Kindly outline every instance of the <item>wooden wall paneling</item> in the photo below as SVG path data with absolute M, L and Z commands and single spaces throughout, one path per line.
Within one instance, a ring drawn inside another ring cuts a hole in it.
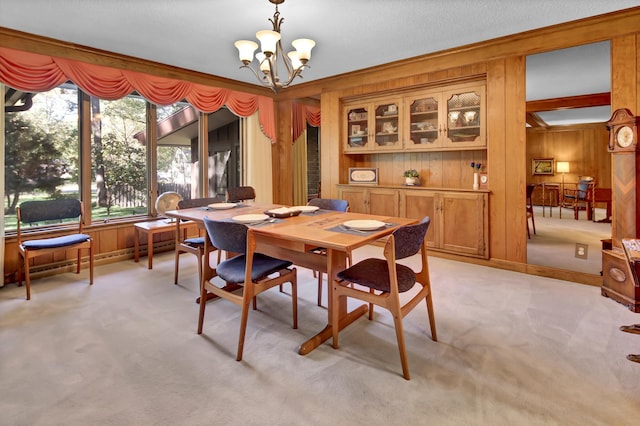
M 291 127 L 292 125 L 292 101 L 275 101 L 275 118 L 277 125 L 277 136 L 276 141 L 272 145 L 273 194 L 273 202 L 279 204 L 291 205 L 293 201 L 293 178 L 292 155 L 293 144 Z
M 526 263 L 526 250 L 527 246 L 526 227 L 526 174 L 525 170 L 526 150 L 526 61 L 524 56 L 515 56 L 505 60 L 505 149 L 505 159 L 504 168 L 508 171 L 505 189 L 505 214 L 508 218 L 507 227 L 507 259 L 520 262 Z
M 347 180 L 348 167 L 352 166 L 352 160 L 350 156 L 342 155 L 341 134 L 340 104 L 337 92 L 323 92 L 321 95 L 321 134 L 320 138 L 321 176 L 320 175 L 321 185 L 322 197 L 327 198 L 337 198 L 338 194 L 336 185 L 340 182 L 340 175 L 342 170 L 344 182 L 348 181 Z
M 488 175 L 490 192 L 489 199 L 490 247 L 490 258 L 508 259 L 508 250 L 513 243 L 507 241 L 508 235 L 507 228 L 509 221 L 515 219 L 507 214 L 506 196 L 507 174 L 514 166 L 507 167 L 506 144 L 507 143 L 504 124 L 506 119 L 505 80 L 505 65 L 503 60 L 497 60 L 487 63 L 487 95 L 486 99 L 487 105 L 487 166 L 486 170 Z M 524 198 L 522 207 L 524 213 Z M 526 259 L 519 259 L 522 263 Z M 522 236 L 526 237 L 524 231 Z

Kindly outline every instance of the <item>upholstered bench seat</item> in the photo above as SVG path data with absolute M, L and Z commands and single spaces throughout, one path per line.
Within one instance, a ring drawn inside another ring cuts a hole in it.
M 54 248 L 61 248 L 67 246 L 69 246 L 88 241 L 90 240 L 90 236 L 85 234 L 75 234 L 58 237 L 42 239 L 23 241 L 22 244 L 23 247 L 32 250 Z

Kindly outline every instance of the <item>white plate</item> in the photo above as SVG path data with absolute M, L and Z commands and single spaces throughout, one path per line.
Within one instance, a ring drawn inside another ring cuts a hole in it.
M 351 220 L 343 223 L 345 227 L 354 229 L 367 231 L 372 230 L 377 230 L 382 228 L 387 225 L 383 222 L 375 220 Z
M 298 210 L 304 213 L 305 212 L 314 212 L 320 209 L 316 206 L 294 206 L 289 209 L 294 210 Z
M 213 209 L 230 209 L 236 207 L 237 204 L 233 203 L 215 203 L 213 204 L 209 204 L 208 208 L 209 207 Z
M 269 216 L 265 214 L 247 214 L 243 215 L 240 215 L 232 217 L 232 221 L 233 220 L 240 223 L 253 223 L 263 221 L 270 218 L 269 217 Z

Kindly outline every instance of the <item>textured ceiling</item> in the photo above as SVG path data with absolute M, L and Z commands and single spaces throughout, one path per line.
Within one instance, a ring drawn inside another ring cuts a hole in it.
M 310 81 L 394 61 L 503 36 L 640 5 L 639 0 L 449 0 L 287 0 L 278 7 L 284 20 L 282 27 L 283 43 L 288 47 L 294 38 L 308 37 L 316 40 L 309 69 L 305 70 L 303 81 Z M 255 32 L 260 29 L 270 29 L 269 19 L 276 8 L 267 0 L 0 0 L 0 26 L 232 79 L 256 84 L 255 77 L 247 70 L 241 70 L 233 42 L 239 39 L 255 39 Z M 558 52 L 534 56 L 528 63 L 527 98 L 534 99 L 565 96 L 564 92 L 596 93 L 602 85 L 609 85 L 608 62 L 605 77 L 589 67 L 581 68 L 580 75 L 576 74 L 576 58 L 581 55 L 592 63 L 595 56 L 584 50 L 571 57 Z M 543 78 L 545 67 L 552 63 L 555 68 L 546 72 L 554 78 Z M 602 54 L 604 48 L 596 46 L 598 56 Z M 566 70 L 572 64 L 575 70 Z

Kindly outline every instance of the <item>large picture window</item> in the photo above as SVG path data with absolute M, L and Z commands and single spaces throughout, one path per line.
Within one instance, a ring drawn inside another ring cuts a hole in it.
M 19 98 L 5 109 L 5 198 L 4 202 L 5 220 L 5 229 L 16 229 L 16 209 L 23 201 L 59 198 L 79 198 L 79 167 L 78 90 L 74 84 L 64 84 L 49 91 L 40 93 L 25 93 L 6 88 L 5 98 L 13 96 Z

